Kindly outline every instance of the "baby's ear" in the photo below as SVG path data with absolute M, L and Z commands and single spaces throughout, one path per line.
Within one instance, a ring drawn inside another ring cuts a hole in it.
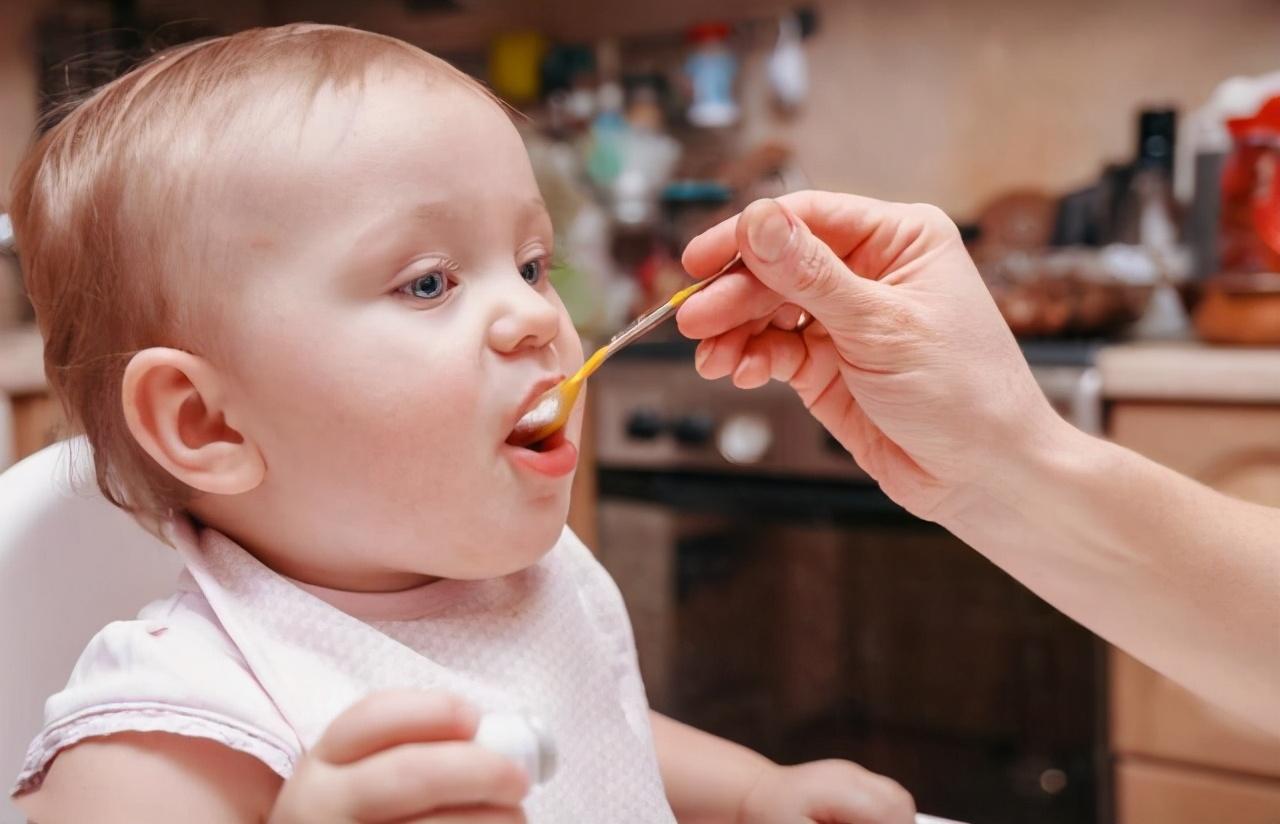
M 223 376 L 207 360 L 177 349 L 155 347 L 139 351 L 130 360 L 123 375 L 122 400 L 127 424 L 135 439 L 150 456 L 177 479 L 202 492 L 225 495 L 245 493 L 260 485 L 265 473 L 265 461 L 256 445 L 229 424 Z

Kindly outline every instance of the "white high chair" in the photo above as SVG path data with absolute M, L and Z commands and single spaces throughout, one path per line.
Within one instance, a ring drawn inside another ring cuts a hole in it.
M 18 824 L 25 820 L 8 800 L 8 791 L 20 768 L 27 745 L 41 726 L 44 699 L 63 687 L 81 650 L 92 636 L 109 621 L 132 618 L 145 603 L 171 593 L 182 565 L 177 554 L 102 497 L 94 482 L 89 444 L 82 437 L 59 442 L 23 460 L 0 474 L 0 786 L 0 824 Z

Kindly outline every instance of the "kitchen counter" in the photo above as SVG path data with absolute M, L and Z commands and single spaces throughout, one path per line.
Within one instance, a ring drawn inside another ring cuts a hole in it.
M 0 329 L 0 396 L 12 396 L 41 393 L 47 388 L 43 367 L 41 338 L 35 326 L 29 325 L 7 329 Z
M 1180 401 L 1230 403 L 1280 403 L 1280 348 L 1217 347 L 1195 342 L 1172 343 L 1132 343 L 1109 345 L 1098 351 L 1097 364 L 1101 376 L 1103 397 L 1107 400 Z

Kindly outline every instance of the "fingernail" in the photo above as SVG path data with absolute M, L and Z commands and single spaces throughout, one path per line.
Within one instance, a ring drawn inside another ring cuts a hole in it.
M 775 201 L 770 200 L 756 210 L 759 214 L 748 228 L 748 239 L 752 252 L 763 262 L 775 262 L 781 258 L 792 237 L 793 228 L 786 214 Z
M 715 343 L 713 339 L 709 339 L 702 342 L 695 351 L 695 368 L 700 371 L 709 358 L 714 347 Z

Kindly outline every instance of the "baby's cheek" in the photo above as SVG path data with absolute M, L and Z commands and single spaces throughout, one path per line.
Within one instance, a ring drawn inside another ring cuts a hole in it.
M 390 375 L 378 383 L 378 389 L 369 389 L 362 400 L 360 415 L 370 430 L 382 432 L 383 436 L 401 440 L 405 444 L 431 445 L 447 452 L 456 450 L 472 440 L 482 418 L 475 376 L 441 367 L 414 373 Z
M 475 425 L 473 387 L 459 386 L 447 372 L 366 358 L 354 363 L 335 359 L 314 370 L 303 364 L 276 374 L 270 391 L 272 427 L 286 451 L 321 475 L 341 477 L 345 483 L 368 483 L 380 488 L 400 482 L 418 486 L 427 478 L 438 477 L 459 459 Z
M 448 500 L 455 489 L 466 488 L 469 476 L 478 472 L 477 444 L 481 439 L 481 416 L 474 411 L 474 397 L 468 392 L 449 392 L 437 381 L 423 382 L 363 397 L 359 409 L 349 409 L 352 424 L 343 431 L 322 432 L 319 439 L 344 444 L 346 466 L 337 473 L 347 481 L 365 485 L 368 494 L 379 496 L 381 505 L 398 503 L 413 509 L 430 500 L 430 506 L 451 508 Z
M 567 313 L 562 312 L 561 327 L 559 337 L 564 342 L 560 348 L 561 369 L 570 374 L 575 371 L 584 363 L 585 357 L 584 350 L 580 336 L 568 318 Z

